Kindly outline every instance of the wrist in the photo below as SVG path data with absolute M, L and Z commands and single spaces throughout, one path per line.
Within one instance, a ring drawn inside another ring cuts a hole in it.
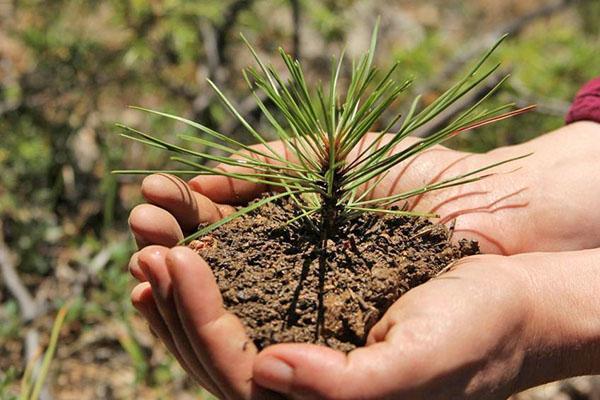
M 524 389 L 544 383 L 568 377 L 600 373 L 600 299 L 598 295 L 600 291 L 600 250 L 588 250 L 578 252 L 526 254 L 512 257 L 517 263 L 517 268 L 522 277 L 523 289 L 527 294 L 526 298 L 529 320 L 524 333 L 524 358 L 522 368 L 516 383 L 516 389 Z
M 581 121 L 575 121 L 559 129 L 566 131 L 568 135 L 569 134 L 581 134 L 585 136 L 588 135 L 593 135 L 595 136 L 600 134 L 600 121 L 583 120 Z M 594 137 L 596 140 L 597 142 L 597 137 Z

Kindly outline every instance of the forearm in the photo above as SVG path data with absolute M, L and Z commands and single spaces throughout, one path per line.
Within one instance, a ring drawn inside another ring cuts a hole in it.
M 548 254 L 539 253 L 515 256 L 519 266 L 524 273 L 531 306 L 531 320 L 527 334 L 527 346 L 522 372 L 517 383 L 517 389 L 523 389 L 547 382 L 567 377 L 600 373 L 600 249 L 583 251 Z

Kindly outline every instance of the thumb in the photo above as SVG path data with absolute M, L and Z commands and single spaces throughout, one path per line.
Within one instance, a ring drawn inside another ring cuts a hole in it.
M 348 354 L 321 346 L 305 344 L 282 344 L 269 347 L 258 355 L 253 365 L 253 378 L 256 384 L 283 394 L 295 399 L 378 399 L 393 392 L 398 387 L 399 381 L 410 377 L 410 373 L 398 372 L 398 364 L 410 364 L 399 361 L 404 358 L 398 347 L 385 342 L 380 342 L 370 346 L 357 349 Z

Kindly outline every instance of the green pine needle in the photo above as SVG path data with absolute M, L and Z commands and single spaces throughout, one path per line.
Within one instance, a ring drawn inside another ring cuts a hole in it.
M 510 159 L 409 191 L 381 198 L 367 199 L 377 185 L 394 166 L 462 132 L 528 111 L 531 107 L 509 112 L 510 104 L 488 110 L 481 107 L 509 77 L 504 78 L 473 105 L 462 112 L 451 122 L 429 136 L 397 152 L 393 151 L 409 135 L 435 118 L 484 81 L 499 68 L 499 64 L 483 69 L 486 62 L 506 36 L 501 37 L 462 78 L 434 101 L 419 111 L 420 96 L 415 97 L 405 117 L 396 114 L 389 122 L 353 160 L 348 161 L 349 156 L 382 117 L 396 102 L 410 85 L 410 81 L 396 82 L 393 78 L 398 62 L 382 74 L 373 64 L 379 25 L 374 29 L 369 50 L 353 64 L 348 86 L 343 93 L 338 82 L 343 70 L 344 54 L 332 61 L 331 76 L 327 87 L 319 86 L 312 90 L 307 82 L 301 64 L 281 48 L 279 53 L 285 65 L 287 78 L 262 61 L 250 43 L 242 37 L 259 67 L 244 70 L 244 77 L 253 93 L 258 107 L 272 127 L 272 131 L 283 143 L 291 157 L 287 159 L 272 148 L 266 138 L 241 115 L 233 104 L 213 82 L 208 81 L 220 100 L 252 138 L 262 145 L 257 148 L 246 145 L 231 137 L 196 122 L 167 113 L 135 107 L 139 110 L 181 122 L 202 132 L 204 136 L 179 135 L 186 143 L 200 145 L 201 150 L 175 145 L 130 127 L 119 124 L 124 137 L 174 153 L 172 160 L 184 164 L 188 169 L 168 171 L 133 170 L 112 172 L 138 174 L 169 172 L 177 174 L 216 175 L 278 187 L 281 192 L 259 200 L 223 219 L 200 230 L 184 240 L 186 241 L 199 237 L 234 219 L 270 202 L 287 197 L 298 207 L 299 213 L 287 223 L 304 221 L 324 238 L 331 237 L 342 224 L 364 212 L 374 212 L 431 217 L 435 215 L 389 208 L 393 204 L 421 194 L 483 179 L 490 175 L 488 170 L 526 156 Z M 205 165 L 205 161 L 213 161 L 231 168 L 217 168 Z M 262 91 L 269 101 L 263 101 L 256 91 Z M 213 155 L 210 150 L 218 150 L 228 156 Z M 364 185 L 368 185 L 364 191 L 358 191 Z M 399 121 L 400 127 L 393 131 Z

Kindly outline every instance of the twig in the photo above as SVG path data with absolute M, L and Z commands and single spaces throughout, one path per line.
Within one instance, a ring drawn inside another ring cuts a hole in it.
M 208 76 L 212 79 L 217 79 L 218 71 L 222 63 L 221 53 L 218 46 L 217 30 L 208 20 L 202 20 L 199 26 L 200 34 L 202 39 L 203 47 L 206 58 L 208 70 Z
M 21 281 L 15 269 L 15 257 L 9 250 L 0 233 L 0 264 L 5 284 L 7 288 L 17 301 L 21 314 L 21 318 L 24 323 L 29 323 L 40 314 L 40 309 L 33 298 L 29 293 L 27 289 Z
M 228 45 L 227 39 L 231 30 L 234 26 L 241 12 L 251 7 L 253 0 L 239 0 L 232 3 L 224 13 L 223 20 L 220 25 L 216 26 L 205 20 L 200 21 L 198 33 L 202 42 L 207 61 L 208 71 L 208 78 L 215 82 L 219 87 L 227 78 L 227 71 L 224 67 L 228 62 L 226 50 Z M 215 97 L 214 91 L 210 90 L 204 90 L 192 99 L 192 119 L 197 120 L 203 119 L 208 108 Z M 202 65 L 200 64 L 197 69 L 197 76 L 201 76 L 200 72 Z
M 505 25 L 486 34 L 482 37 L 479 36 L 463 48 L 452 60 L 448 62 L 443 70 L 434 80 L 417 90 L 419 92 L 428 92 L 442 85 L 464 66 L 464 64 L 483 51 L 491 46 L 497 39 L 501 35 L 506 33 L 510 37 L 514 37 L 519 34 L 534 21 L 540 18 L 548 17 L 582 0 L 560 0 L 552 3 L 544 5 L 529 13 L 519 17 Z
M 221 62 L 217 45 L 217 41 L 215 29 L 211 24 L 206 21 L 202 21 L 199 26 L 199 30 L 202 40 L 204 51 L 206 56 L 208 71 L 208 78 L 216 81 L 220 81 L 220 74 Z M 203 90 L 193 98 L 192 107 L 193 119 L 197 119 L 202 116 L 216 95 L 213 90 Z M 201 65 L 199 65 L 197 69 L 197 79 L 201 79 Z
M 227 38 L 231 30 L 237 21 L 238 18 L 241 13 L 252 6 L 254 0 L 238 0 L 231 4 L 224 13 L 223 21 L 217 29 L 216 32 L 216 44 L 220 63 L 224 63 L 228 62 L 226 52 Z

